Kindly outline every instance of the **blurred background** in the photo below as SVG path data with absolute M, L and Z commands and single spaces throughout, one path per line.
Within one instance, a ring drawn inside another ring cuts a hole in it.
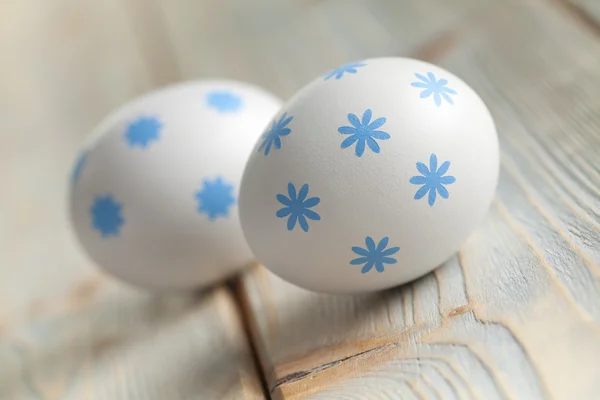
M 194 341 L 190 325 L 173 325 L 199 308 L 197 297 L 184 295 L 160 299 L 124 286 L 101 274 L 80 250 L 71 233 L 67 216 L 66 199 L 69 177 L 81 143 L 106 114 L 136 96 L 169 83 L 198 78 L 224 77 L 257 83 L 286 99 L 311 79 L 347 61 L 370 56 L 404 54 L 442 34 L 447 27 L 466 17 L 448 8 L 426 18 L 428 28 L 401 16 L 429 14 L 432 9 L 421 1 L 297 0 L 100 0 L 0 0 L 0 166 L 5 187 L 0 214 L 0 399 L 39 399 L 86 398 L 91 395 L 109 399 L 138 396 L 129 381 L 143 381 L 144 372 L 136 372 L 136 379 L 123 377 L 115 365 L 141 365 L 157 341 L 148 339 L 159 326 L 171 324 L 173 331 L 188 333 L 178 340 Z M 181 393 L 161 392 L 156 398 L 186 398 L 188 392 L 202 398 L 211 398 L 186 373 L 167 387 L 180 386 Z M 156 388 L 161 386 L 161 379 L 150 372 Z M 153 385 L 139 383 L 145 392 Z
M 298 0 L 212 1 L 178 0 L 1 0 L 0 8 L 0 130 L 3 140 L 0 163 L 6 181 L 0 217 L 0 331 L 26 325 L 34 313 L 49 314 L 52 307 L 61 308 L 64 294 L 81 286 L 82 296 L 94 287 L 98 273 L 76 247 L 69 229 L 65 201 L 69 175 L 82 141 L 108 112 L 140 94 L 169 83 L 196 78 L 224 77 L 254 82 L 286 99 L 308 81 L 345 62 L 377 55 L 407 55 L 432 41 L 443 47 L 448 40 L 446 30 L 459 25 L 458 20 L 470 17 L 454 7 L 434 10 L 423 1 Z M 421 15 L 425 17 L 419 24 L 413 19 Z M 468 12 L 477 12 L 477 5 Z M 478 3 L 462 0 L 458 3 Z
M 184 295 L 160 299 L 123 286 L 102 275 L 79 250 L 71 234 L 65 203 L 71 169 L 83 139 L 107 113 L 129 100 L 152 89 L 181 80 L 220 77 L 245 80 L 262 86 L 285 99 L 315 77 L 345 62 L 376 56 L 409 56 L 441 64 L 465 79 L 492 102 L 508 95 L 520 110 L 532 116 L 549 115 L 563 106 L 557 98 L 566 94 L 566 85 L 579 78 L 582 88 L 595 79 L 590 71 L 598 71 L 598 53 L 581 49 L 597 49 L 592 15 L 600 15 L 597 1 L 395 0 L 0 0 L 0 176 L 4 179 L 0 215 L 0 399 L 36 399 L 89 398 L 136 398 L 136 390 L 158 389 L 162 375 L 155 371 L 134 380 L 141 386 L 131 387 L 128 372 L 113 369 L 116 358 L 133 367 L 161 361 L 162 356 L 143 356 L 155 343 L 142 340 L 159 328 L 184 319 L 176 332 L 190 332 L 195 324 L 186 317 L 201 301 L 196 296 Z M 181 394 L 201 392 L 191 375 L 180 378 L 180 396 L 168 391 L 140 398 L 212 398 Z M 591 160 L 595 152 L 582 142 L 573 148 Z M 502 136 L 508 117 L 494 108 Z M 577 93 L 590 101 L 600 96 L 582 89 Z M 193 340 L 173 332 L 177 340 Z

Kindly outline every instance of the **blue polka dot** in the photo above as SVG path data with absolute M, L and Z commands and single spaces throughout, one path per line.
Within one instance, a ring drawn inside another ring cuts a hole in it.
M 124 137 L 129 146 L 133 148 L 138 147 L 144 149 L 148 148 L 151 143 L 159 140 L 161 131 L 163 127 L 163 125 L 159 119 L 155 117 L 140 117 L 129 124 L 126 130 Z
M 208 93 L 207 98 L 207 103 L 209 107 L 214 109 L 221 113 L 233 113 L 238 111 L 243 107 L 243 102 L 240 96 L 230 91 L 226 90 L 215 90 Z
M 207 215 L 210 220 L 213 221 L 220 217 L 227 218 L 229 215 L 229 211 L 236 201 L 233 195 L 234 186 L 227 183 L 220 177 L 219 177 L 212 181 L 208 180 L 204 180 L 202 189 L 195 194 L 195 197 L 198 202 L 198 212 Z
M 125 221 L 122 215 L 122 210 L 123 206 L 110 194 L 107 194 L 103 196 L 96 196 L 96 197 L 91 208 L 92 227 L 99 232 L 103 238 L 107 238 L 111 236 L 118 236 Z

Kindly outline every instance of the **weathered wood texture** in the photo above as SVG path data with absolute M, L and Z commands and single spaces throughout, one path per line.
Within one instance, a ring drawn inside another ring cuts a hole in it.
M 579 14 L 581 18 L 588 22 L 587 23 L 593 25 L 593 29 L 600 32 L 600 3 L 595 0 L 567 0 L 574 8 L 574 12 Z
M 145 19 L 134 24 L 130 21 L 130 9 L 118 0 L 86 1 L 60 0 L 46 1 L 11 0 L 0 2 L 0 173 L 3 183 L 0 227 L 0 400 L 78 399 L 250 399 L 263 398 L 234 301 L 227 289 L 217 288 L 201 296 L 180 296 L 162 299 L 135 292 L 101 276 L 77 248 L 69 230 L 65 201 L 69 173 L 80 142 L 104 115 L 125 101 L 173 78 L 155 67 L 136 30 L 143 30 Z
M 405 54 L 447 34 L 449 30 L 455 30 L 467 16 L 476 15 L 490 6 L 476 0 L 455 0 L 452 6 L 444 6 L 437 12 L 432 1 L 360 0 L 292 0 L 288 1 L 258 0 L 250 2 L 237 0 L 203 3 L 192 0 L 156 0 L 163 15 L 166 33 L 170 39 L 182 76 L 186 78 L 219 76 L 255 82 L 286 99 L 310 80 L 341 63 L 360 58 Z M 452 41 L 452 36 L 441 42 Z
M 567 0 L 255 0 L 196 1 L 192 0 L 56 0 L 52 1 L 12 0 L 0 2 L 0 136 L 0 165 L 7 190 L 0 216 L 0 399 L 188 399 L 261 398 L 260 390 L 237 313 L 243 312 L 254 323 L 254 338 L 273 398 L 352 399 L 596 399 L 600 389 L 600 271 L 600 41 L 593 23 L 599 14 L 594 0 L 569 0 L 577 9 L 566 7 Z M 217 76 L 253 81 L 286 98 L 315 76 L 347 60 L 392 54 L 433 60 L 458 74 L 482 94 L 496 119 L 501 139 L 503 168 L 498 195 L 485 222 L 450 262 L 417 282 L 375 295 L 351 297 L 318 295 L 291 286 L 258 267 L 243 277 L 235 292 L 246 302 L 240 311 L 227 290 L 218 287 L 202 295 L 162 299 L 131 291 L 98 274 L 76 247 L 69 233 L 64 204 L 67 176 L 80 141 L 105 113 L 135 95 L 175 80 Z
M 34 316 L 26 323 L 12 328 L 4 333 L 0 345 L 0 399 L 85 399 L 128 400 L 134 398 L 158 400 L 169 399 L 263 399 L 262 390 L 256 375 L 234 302 L 229 292 L 221 288 L 196 296 L 173 296 L 161 299 L 122 288 L 103 280 L 97 280 L 65 299 L 48 304 L 44 314 Z
M 441 268 L 414 283 L 376 295 L 353 297 L 318 295 L 291 286 L 260 268 L 243 278 L 255 325 L 255 334 L 273 398 L 348 399 L 596 399 L 600 390 L 600 155 L 600 42 L 594 32 L 581 25 L 581 20 L 556 3 L 540 1 L 504 1 L 450 2 L 432 0 L 412 3 L 415 8 L 385 13 L 395 22 L 386 26 L 402 55 L 419 52 L 461 76 L 483 96 L 496 120 L 501 140 L 502 171 L 497 195 L 487 219 L 458 253 Z M 434 31 L 444 24 L 447 36 L 436 43 Z M 375 43 L 349 31 L 345 40 Z M 422 34 L 424 42 L 405 43 Z M 357 26 L 351 19 L 343 24 Z

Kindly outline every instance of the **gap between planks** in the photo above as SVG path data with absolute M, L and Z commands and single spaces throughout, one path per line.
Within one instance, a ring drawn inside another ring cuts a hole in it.
M 256 324 L 250 305 L 249 297 L 242 281 L 242 275 L 238 274 L 227 282 L 228 289 L 232 295 L 243 330 L 257 376 L 265 399 L 271 400 L 271 395 L 265 372 L 266 368 L 260 357 L 261 351 L 259 348 L 260 338 Z
M 154 1 L 147 2 L 137 1 L 125 2 L 134 33 L 138 39 L 154 83 L 158 86 L 181 80 L 181 69 L 178 64 L 173 45 L 167 31 L 162 14 Z M 256 316 L 252 313 L 247 292 L 239 275 L 227 282 L 227 288 L 232 294 L 256 372 L 265 399 L 271 399 L 271 394 L 267 382 L 267 375 L 271 370 L 260 357 L 260 339 L 256 325 Z M 447 32 L 435 38 L 429 42 L 411 52 L 410 57 L 434 63 L 454 48 L 464 32 L 459 30 Z M 558 8 L 568 17 L 576 21 L 581 28 L 600 38 L 600 25 L 583 8 L 569 0 L 550 0 L 550 4 Z M 324 369 L 358 356 L 368 352 L 380 350 L 381 346 L 351 356 L 319 367 Z M 288 380 L 293 381 L 304 377 L 296 375 L 285 377 L 277 383 L 273 390 Z
M 183 80 L 181 69 L 177 61 L 173 43 L 169 36 L 164 17 L 155 1 L 131 0 L 123 5 L 130 21 L 134 35 L 138 41 L 150 73 L 152 81 L 156 88 Z M 271 400 L 264 368 L 259 357 L 259 351 L 257 347 L 258 340 L 247 294 L 241 280 L 241 275 L 237 275 L 226 282 L 225 286 L 232 296 L 239 320 L 242 326 L 244 336 L 262 393 L 265 399 Z

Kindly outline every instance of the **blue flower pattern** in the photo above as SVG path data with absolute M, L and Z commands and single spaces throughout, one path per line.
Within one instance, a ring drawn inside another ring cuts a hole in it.
M 453 89 L 447 87 L 448 81 L 445 79 L 437 79 L 434 73 L 428 71 L 427 76 L 417 73 L 414 74 L 419 80 L 411 83 L 411 86 L 422 89 L 420 96 L 422 98 L 427 98 L 433 95 L 434 101 L 437 107 L 442 106 L 442 98 L 447 102 L 451 104 L 455 104 L 450 96 L 458 93 Z
M 230 91 L 226 90 L 216 90 L 208 93 L 206 98 L 208 106 L 216 110 L 221 113 L 234 113 L 238 111 L 242 108 L 243 103 L 242 98 L 238 95 Z
M 377 140 L 386 140 L 391 137 L 389 133 L 377 129 L 386 123 L 386 118 L 380 117 L 371 122 L 373 110 L 367 109 L 360 120 L 355 114 L 348 114 L 348 120 L 352 126 L 340 126 L 337 131 L 343 135 L 349 135 L 341 144 L 341 148 L 345 149 L 356 144 L 355 153 L 357 157 L 361 157 L 368 146 L 373 153 L 380 153 L 381 149 Z M 277 194 L 276 198 L 284 207 L 275 212 L 278 218 L 287 218 L 287 229 L 292 232 L 298 223 L 304 232 L 308 232 L 309 228 L 308 220 L 321 221 L 321 216 L 312 209 L 320 203 L 320 197 L 308 197 L 309 185 L 304 183 L 298 192 L 294 184 L 288 183 L 288 196 Z M 428 205 L 434 206 L 438 194 L 446 200 L 450 195 L 445 185 L 456 182 L 455 176 L 445 175 L 450 167 L 450 161 L 446 161 L 438 168 L 437 155 L 431 154 L 428 168 L 423 162 L 417 162 L 416 166 L 421 175 L 410 178 L 410 184 L 421 185 L 413 199 L 418 200 L 428 194 Z M 197 211 L 208 216 L 212 222 L 220 217 L 228 218 L 231 207 L 236 203 L 233 185 L 226 183 L 220 176 L 213 180 L 204 180 L 202 189 L 194 194 L 198 204 Z M 95 197 L 91 210 L 92 227 L 99 232 L 103 238 L 119 235 L 125 220 L 122 214 L 123 205 L 110 194 Z M 384 237 L 377 245 L 372 237 L 366 236 L 365 241 L 366 248 L 355 246 L 351 249 L 358 257 L 350 261 L 350 265 L 362 265 L 361 273 L 366 274 L 374 268 L 379 272 L 384 272 L 386 264 L 394 264 L 398 261 L 392 256 L 399 251 L 399 247 L 387 248 L 390 238 Z M 124 136 L 130 147 L 146 148 L 153 142 L 159 140 L 163 125 L 157 117 L 140 117 L 129 125 Z M 457 95 L 456 91 L 447 87 L 448 81 L 444 79 L 438 79 L 430 72 L 426 75 L 414 74 L 420 81 L 411 82 L 411 86 L 423 89 L 420 98 L 427 98 L 433 96 L 435 104 L 439 107 L 444 99 L 447 103 L 454 104 L 450 95 Z M 282 143 L 281 138 L 290 134 L 292 130 L 288 126 L 294 117 L 286 113 L 273 121 L 271 127 L 262 135 L 262 143 L 258 150 L 266 155 L 270 154 L 272 148 L 281 149 Z M 229 91 L 213 91 L 206 96 L 208 105 L 220 112 L 235 112 L 242 108 L 243 102 L 239 96 Z M 330 72 L 325 78 L 339 80 L 346 74 L 356 74 L 358 68 L 368 65 L 360 62 L 347 64 Z M 79 157 L 72 172 L 72 183 L 76 182 L 86 163 L 87 155 L 84 151 Z
M 159 139 L 162 126 L 161 121 L 155 117 L 139 117 L 138 119 L 128 125 L 125 134 L 125 139 L 130 147 L 140 147 L 144 149 L 148 148 L 150 143 Z
M 206 214 L 210 221 L 214 221 L 219 217 L 227 218 L 229 215 L 229 210 L 236 202 L 233 192 L 234 188 L 233 185 L 228 184 L 220 177 L 218 177 L 212 181 L 205 179 L 203 183 L 203 187 L 200 191 L 196 192 L 195 197 L 198 202 L 198 207 L 197 211 L 202 214 Z
M 288 183 L 288 197 L 282 194 L 278 194 L 276 197 L 279 202 L 285 206 L 276 212 L 276 216 L 279 218 L 283 218 L 288 217 L 287 228 L 289 231 L 293 230 L 298 222 L 301 228 L 304 232 L 308 232 L 309 226 L 306 219 L 315 220 L 320 220 L 321 218 L 319 214 L 311 209 L 320 203 L 320 197 L 315 197 L 307 198 L 309 190 L 309 185 L 305 183 L 297 194 L 296 188 L 292 183 Z
M 384 264 L 393 264 L 398 263 L 396 259 L 390 256 L 396 253 L 400 250 L 400 247 L 391 247 L 386 249 L 389 242 L 389 238 L 385 237 L 376 245 L 372 237 L 367 236 L 365 240 L 366 248 L 356 246 L 352 247 L 352 251 L 360 257 L 354 259 L 350 261 L 350 265 L 364 265 L 360 272 L 364 274 L 369 272 L 374 267 L 378 273 L 384 272 Z
M 338 132 L 344 135 L 351 135 L 341 143 L 341 149 L 345 149 L 356 143 L 355 152 L 356 156 L 361 157 L 365 150 L 365 144 L 375 153 L 380 153 L 380 147 L 376 140 L 386 140 L 390 138 L 389 133 L 377 129 L 385 124 L 386 118 L 381 117 L 371 122 L 372 114 L 372 110 L 368 109 L 363 113 L 362 121 L 353 113 L 348 114 L 348 121 L 354 126 L 342 126 L 338 128 Z
M 419 200 L 428 194 L 428 202 L 429 206 L 433 206 L 435 204 L 437 193 L 446 200 L 449 196 L 449 192 L 444 185 L 453 184 L 456 180 L 454 176 L 445 175 L 450 166 L 450 161 L 445 161 L 438 169 L 437 165 L 438 163 L 437 156 L 431 153 L 429 165 L 429 169 L 423 162 L 416 162 L 416 169 L 423 175 L 413 176 L 410 180 L 410 184 L 422 185 L 420 189 L 415 193 L 414 200 Z
M 278 120 L 274 120 L 270 128 L 263 134 L 262 139 L 263 141 L 261 145 L 258 150 L 260 152 L 264 151 L 264 155 L 267 156 L 273 146 L 276 149 L 280 149 L 282 145 L 281 137 L 289 135 L 291 133 L 291 129 L 287 125 L 293 120 L 294 116 L 287 117 L 287 113 L 284 113 Z
M 122 212 L 123 206 L 110 193 L 105 195 L 96 197 L 91 208 L 92 228 L 100 232 L 102 238 L 107 238 L 111 236 L 119 236 L 121 228 L 125 222 Z
M 351 62 L 332 70 L 324 78 L 324 80 L 328 80 L 334 77 L 337 80 L 341 79 L 345 74 L 357 74 L 357 68 L 363 67 L 368 65 L 362 62 Z

